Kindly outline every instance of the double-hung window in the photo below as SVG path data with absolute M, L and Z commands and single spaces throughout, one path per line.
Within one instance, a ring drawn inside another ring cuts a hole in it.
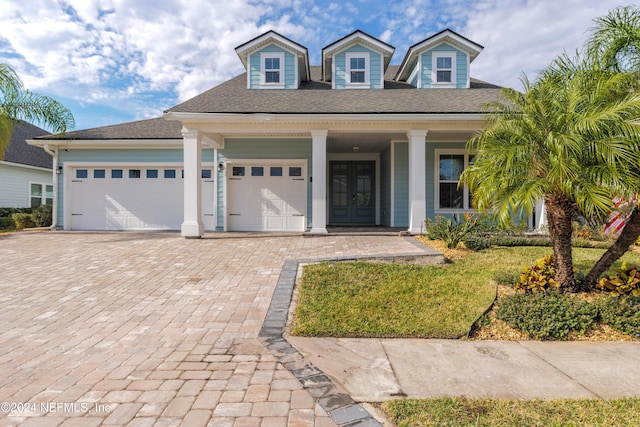
M 270 53 L 272 52 L 264 52 L 260 54 L 261 68 L 261 87 L 266 88 L 284 88 L 284 53 L 280 52 Z
M 346 63 L 346 87 L 357 88 L 369 88 L 369 52 L 348 52 L 345 57 Z
M 432 82 L 434 86 L 455 87 L 456 82 L 455 61 L 456 56 L 455 52 L 433 52 L 433 69 Z
M 466 150 L 452 150 L 444 151 L 436 150 L 436 165 L 435 163 L 436 173 L 435 191 L 436 197 L 436 212 L 443 212 L 472 211 L 473 209 L 471 194 L 466 186 L 459 186 L 461 173 L 472 164 L 474 160 L 474 155 L 466 152 Z
M 36 208 L 44 204 L 53 205 L 53 185 L 44 184 L 38 183 L 30 183 L 30 208 Z

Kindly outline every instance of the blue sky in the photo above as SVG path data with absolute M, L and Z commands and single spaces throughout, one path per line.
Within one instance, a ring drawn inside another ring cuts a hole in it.
M 608 0 L 367 0 L 341 1 L 295 0 L 0 0 L 0 61 L 13 65 L 28 89 L 54 97 L 71 109 L 76 119 L 76 130 L 160 116 L 164 110 L 245 71 L 233 48 L 271 29 L 307 47 L 312 65 L 320 64 L 321 48 L 358 29 L 379 38 L 397 48 L 391 63 L 400 63 L 409 46 L 448 27 L 486 48 L 471 65 L 471 76 L 493 83 L 518 88 L 523 73 L 532 78 L 562 52 L 572 53 L 582 45 L 595 18 L 624 3 Z

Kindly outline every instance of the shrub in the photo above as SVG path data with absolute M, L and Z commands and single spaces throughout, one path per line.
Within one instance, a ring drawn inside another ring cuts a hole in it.
M 30 228 L 35 226 L 30 213 L 15 213 L 11 216 L 15 224 L 16 229 L 21 230 L 25 228 Z
M 523 236 L 492 236 L 490 239 L 490 244 L 498 246 L 551 246 L 550 239 L 546 238 L 531 238 Z
M 620 269 L 617 269 L 617 274 L 605 277 L 600 280 L 596 286 L 600 289 L 609 292 L 611 296 L 626 299 L 630 296 L 636 297 L 640 296 L 640 272 L 637 265 L 628 266 L 626 262 L 623 262 Z
M 472 250 L 477 251 L 489 248 L 491 246 L 490 242 L 488 238 L 484 236 L 476 234 L 466 234 L 462 240 L 466 247 Z
M 622 300 L 618 298 L 603 298 L 597 305 L 601 321 L 619 332 L 636 337 L 640 337 L 640 305 L 638 301 Z
M 0 217 L 0 230 L 14 229 L 15 225 L 13 219 L 10 217 Z
M 32 208 L 15 208 L 1 207 L 0 210 L 0 217 L 10 217 L 15 213 L 30 213 L 32 212 Z
M 52 206 L 47 204 L 40 206 L 31 213 L 33 223 L 38 227 L 46 227 L 52 225 Z
M 516 290 L 523 293 L 530 293 L 544 291 L 550 287 L 557 288 L 559 287 L 559 283 L 554 279 L 556 274 L 556 264 L 553 255 L 549 255 L 537 260 L 535 266 L 527 268 L 520 274 L 520 279 L 515 285 Z
M 598 314 L 598 308 L 588 302 L 576 300 L 565 294 L 561 294 L 558 290 L 550 290 L 543 292 L 524 294 L 517 294 L 501 298 L 496 313 L 497 317 L 517 329 L 524 331 L 532 337 L 541 340 L 551 339 L 566 340 L 571 330 L 582 334 L 592 328 L 596 321 Z
M 425 219 L 425 226 L 427 237 L 432 240 L 443 240 L 447 248 L 456 248 L 466 235 L 475 231 L 478 227 L 477 219 L 471 215 L 466 215 L 462 217 L 458 214 L 454 214 L 452 219 L 442 216 L 436 216 L 435 220 Z

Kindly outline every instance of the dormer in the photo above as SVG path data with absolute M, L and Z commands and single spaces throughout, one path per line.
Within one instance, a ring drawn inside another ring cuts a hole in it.
M 384 89 L 384 75 L 396 48 L 361 31 L 358 30 L 322 49 L 322 64 L 323 80 L 332 83 L 332 89 Z
M 235 49 L 247 72 L 247 89 L 297 89 L 302 81 L 310 81 L 310 69 L 307 48 L 273 31 L 269 31 L 239 46 Z
M 479 54 L 483 50 L 482 46 L 460 35 L 449 29 L 446 29 L 410 47 L 403 61 L 395 78 L 398 81 L 404 81 L 420 89 L 437 88 L 470 88 L 470 80 L 469 65 Z

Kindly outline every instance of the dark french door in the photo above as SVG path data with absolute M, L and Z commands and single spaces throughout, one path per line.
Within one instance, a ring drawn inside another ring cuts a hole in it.
M 333 225 L 364 224 L 375 224 L 375 161 L 330 161 L 329 166 L 329 223 Z

